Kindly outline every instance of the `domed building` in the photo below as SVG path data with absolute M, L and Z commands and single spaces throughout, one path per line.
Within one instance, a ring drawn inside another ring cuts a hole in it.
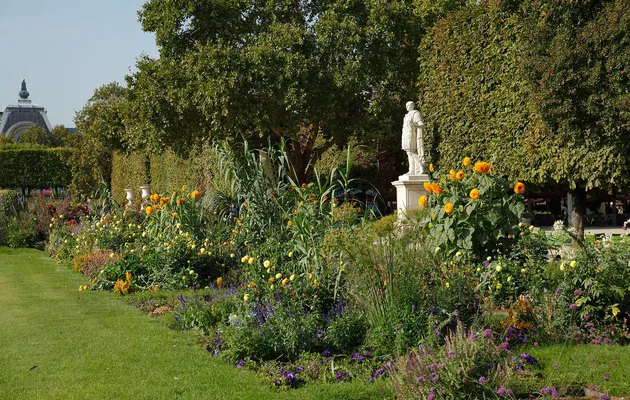
M 3 112 L 0 112 L 0 136 L 7 136 L 11 138 L 15 141 L 19 141 L 20 136 L 33 125 L 37 125 L 44 129 L 46 133 L 50 133 L 52 129 L 50 122 L 47 116 L 47 112 L 43 106 L 35 104 L 29 99 L 29 93 L 27 89 L 25 80 L 22 80 L 21 89 L 17 103 L 7 105 Z

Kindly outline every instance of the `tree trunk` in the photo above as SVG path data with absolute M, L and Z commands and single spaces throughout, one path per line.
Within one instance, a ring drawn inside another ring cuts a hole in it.
M 311 158 L 315 144 L 319 131 L 319 126 L 315 124 L 305 128 L 302 128 L 300 133 L 297 138 L 293 140 L 290 146 L 290 158 L 295 176 L 294 178 L 300 183 L 306 183 L 306 180 L 309 175 L 312 168 L 311 162 Z
M 572 226 L 575 230 L 579 241 L 583 241 L 584 237 L 584 217 L 586 213 L 586 190 L 583 188 L 576 188 L 570 191 L 573 204 L 572 209 Z

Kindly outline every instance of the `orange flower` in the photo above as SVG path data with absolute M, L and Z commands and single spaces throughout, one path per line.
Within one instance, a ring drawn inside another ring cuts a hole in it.
M 185 201 L 185 199 L 181 198 L 177 200 L 177 204 L 178 206 L 184 203 Z
M 455 180 L 456 178 L 456 174 L 455 170 L 451 169 L 449 172 L 449 177 L 451 180 Z
M 430 183 L 428 182 L 424 182 L 423 184 L 424 188 L 427 193 L 432 193 L 432 187 Z
M 432 182 L 431 184 L 431 188 L 433 192 L 433 193 L 437 194 L 441 194 L 443 193 L 443 189 L 436 183 L 438 182 Z
M 292 227 L 293 224 L 291 220 L 290 219 L 287 223 L 288 228 L 289 227 Z
M 172 217 L 174 218 L 178 216 L 178 213 L 176 212 L 172 212 Z
M 452 203 L 448 202 L 444 207 L 444 211 L 448 214 L 452 213 L 453 209 L 454 208 Z
M 147 215 L 151 215 L 153 212 L 153 207 L 149 206 L 147 206 L 145 210 L 145 211 Z
M 514 186 L 514 192 L 517 194 L 523 194 L 525 191 L 525 185 L 521 182 L 517 182 Z
M 479 198 L 480 194 L 479 190 L 476 188 L 475 188 L 470 191 L 469 195 L 471 199 L 475 200 Z
M 463 160 L 463 165 L 465 166 L 469 166 L 471 163 L 471 159 L 469 157 L 465 157 Z
M 483 174 L 487 174 L 492 171 L 491 170 L 492 166 L 490 163 L 484 162 L 476 162 L 473 169 L 477 172 Z
M 463 180 L 464 176 L 465 176 L 464 172 L 460 170 L 456 174 L 456 178 L 459 180 Z
M 199 199 L 199 198 L 201 194 L 198 190 L 193 190 L 195 191 L 191 192 L 190 196 L 191 198 L 196 200 Z
M 429 166 L 429 170 L 432 174 L 435 170 L 433 164 L 431 163 Z
M 218 288 L 222 288 L 223 286 L 223 279 L 222 277 L 218 277 L 216 280 L 216 283 Z
M 424 208 L 427 202 L 427 196 L 423 195 L 419 197 L 418 203 L 420 207 Z
M 131 276 L 131 273 L 128 271 L 126 271 L 125 275 L 127 283 L 128 282 L 130 282 L 132 274 Z
M 154 193 L 154 194 L 150 196 L 150 200 L 154 203 L 158 202 L 160 200 L 160 196 L 156 193 Z

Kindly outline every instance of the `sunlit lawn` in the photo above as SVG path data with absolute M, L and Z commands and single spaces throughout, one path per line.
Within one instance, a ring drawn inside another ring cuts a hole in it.
M 276 399 L 289 398 L 312 399 L 343 399 L 380 398 L 379 386 L 367 383 L 349 383 L 329 385 L 310 385 L 300 390 L 278 391 L 264 384 L 254 373 L 240 369 L 210 356 L 190 335 L 169 329 L 164 320 L 150 317 L 109 293 L 92 291 L 79 293 L 78 288 L 85 280 L 64 266 L 56 264 L 40 251 L 0 248 L 0 399 L 7 399 L 233 399 Z

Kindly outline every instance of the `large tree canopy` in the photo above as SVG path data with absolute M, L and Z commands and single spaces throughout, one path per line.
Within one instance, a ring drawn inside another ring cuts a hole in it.
M 414 86 L 417 73 L 418 45 L 425 32 L 439 17 L 463 4 L 463 0 L 416 1 L 344 0 L 231 0 L 227 1 L 211 0 L 148 0 L 139 14 L 144 31 L 155 33 L 160 52 L 160 59 L 142 58 L 138 63 L 138 72 L 128 78 L 133 118 L 130 145 L 158 150 L 168 146 L 184 150 L 197 139 L 243 135 L 248 139 L 265 138 L 292 140 L 294 160 L 304 165 L 309 160 L 317 135 L 342 143 L 350 135 L 357 135 L 362 143 L 378 141 L 398 142 L 400 119 L 404 111 L 404 101 L 415 97 Z
M 548 185 L 555 184 L 574 194 L 574 225 L 582 232 L 587 188 L 615 186 L 627 189 L 630 175 L 630 96 L 628 92 L 630 77 L 630 3 L 626 0 L 594 1 L 560 1 L 527 0 L 508 4 L 487 1 L 470 5 L 440 21 L 423 43 L 424 59 L 420 80 L 422 89 L 423 109 L 427 111 L 434 160 L 452 167 L 464 154 L 491 159 L 500 172 L 514 178 Z

